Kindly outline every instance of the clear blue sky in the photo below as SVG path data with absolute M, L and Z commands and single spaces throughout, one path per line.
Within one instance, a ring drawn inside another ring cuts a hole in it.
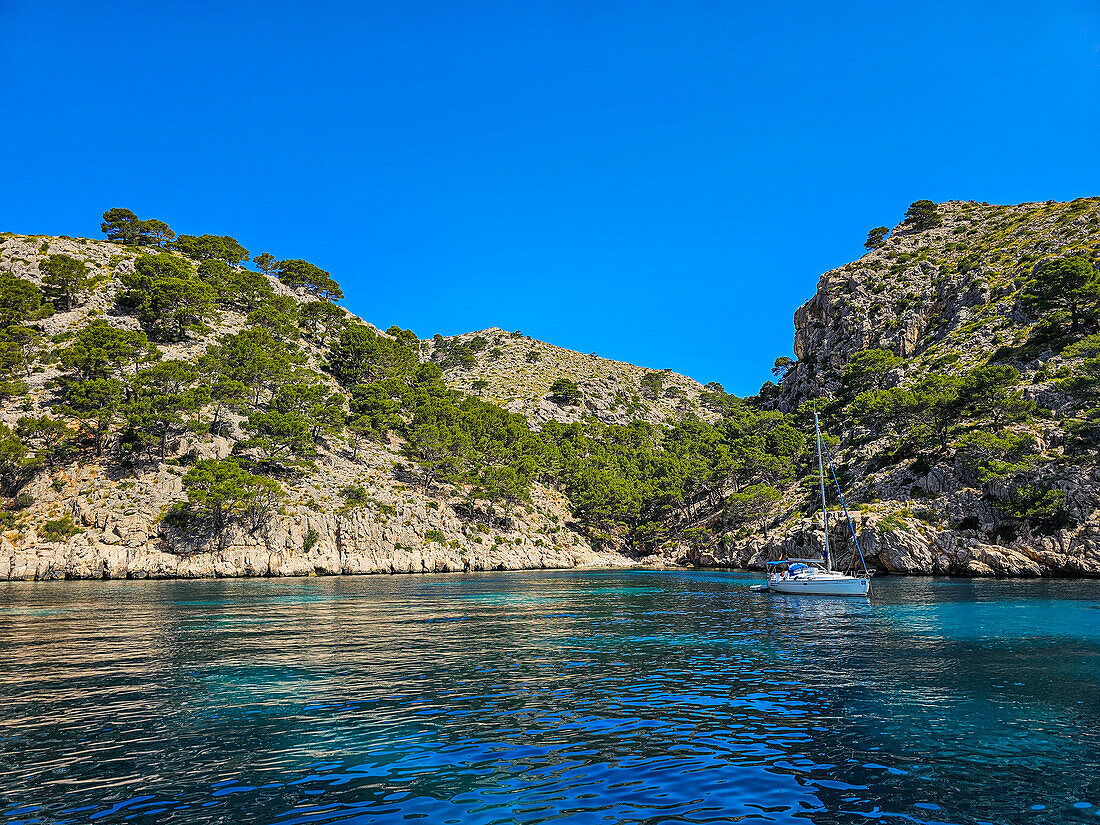
M 1100 4 L 1093 0 L 898 3 L 612 2 L 375 2 L 103 3 L 0 0 L 0 230 L 98 237 L 99 213 L 116 205 L 165 220 L 178 232 L 232 234 L 253 252 L 306 258 L 331 271 L 347 292 L 346 306 L 377 325 L 411 327 L 421 338 L 501 325 L 571 348 L 721 382 L 739 395 L 756 392 L 776 356 L 791 352 L 793 310 L 813 294 L 819 273 L 859 256 L 869 227 L 896 223 L 915 198 L 1017 202 L 1100 195 Z

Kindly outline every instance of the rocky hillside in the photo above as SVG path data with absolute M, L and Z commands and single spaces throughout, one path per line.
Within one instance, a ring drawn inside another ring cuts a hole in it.
M 444 377 L 449 385 L 525 416 L 536 428 L 550 420 L 573 422 L 592 416 L 608 424 L 624 424 L 641 419 L 655 425 L 670 425 L 694 414 L 706 420 L 716 420 L 714 412 L 699 404 L 703 386 L 691 379 L 668 370 L 655 370 L 565 349 L 516 333 L 494 328 L 452 337 L 440 336 L 423 344 L 424 355 L 444 367 Z M 555 398 L 552 387 L 563 379 L 577 384 L 578 394 L 575 399 Z
M 439 571 L 636 563 L 760 566 L 769 558 L 818 552 L 824 539 L 817 508 L 811 409 L 819 410 L 864 555 L 883 572 L 976 575 L 1100 575 L 1100 199 L 1013 206 L 918 202 L 893 230 L 873 229 L 863 258 L 821 276 L 817 294 L 795 313 L 795 354 L 775 362 L 780 381 L 743 400 L 679 375 L 576 353 L 498 329 L 422 341 L 396 326 L 382 332 L 338 306 L 343 292 L 330 275 L 309 262 L 254 255 L 228 236 L 175 236 L 165 223 L 113 209 L 103 215 L 108 241 L 0 234 L 0 578 L 169 577 Z M 847 558 L 856 552 L 835 499 L 830 502 L 832 543 Z
M 1100 476 L 1096 385 L 1100 332 L 1100 199 L 1001 206 L 959 202 L 937 204 L 935 226 L 921 227 L 912 219 L 895 226 L 883 243 L 858 260 L 822 275 L 816 295 L 795 312 L 795 354 L 779 386 L 765 385 L 760 396 L 767 405 L 793 413 L 817 398 L 829 432 L 838 437 L 837 454 L 863 550 L 879 569 L 915 573 L 1100 575 Z M 746 530 L 701 552 L 706 561 L 757 565 L 770 554 L 812 552 L 822 546 L 821 522 L 803 515 L 813 506 L 813 493 L 804 486 L 788 492 L 767 537 Z M 850 554 L 854 549 L 838 508 L 833 538 Z
M 4 311 L 23 300 L 26 282 L 43 288 L 43 271 L 51 255 L 68 257 L 87 266 L 87 281 L 70 309 L 62 304 L 21 319 L 33 340 L 17 353 L 5 343 L 9 375 L 0 409 L 7 471 L 3 534 L 0 540 L 0 579 L 242 576 L 503 569 L 627 563 L 627 559 L 611 551 L 595 552 L 574 523 L 563 495 L 536 482 L 527 499 L 501 514 L 471 507 L 468 487 L 437 481 L 424 482 L 396 436 L 357 438 L 351 430 L 318 438 L 280 466 L 267 464 L 280 489 L 264 518 L 246 519 L 244 505 L 218 530 L 206 519 L 181 520 L 176 510 L 189 499 L 184 485 L 190 469 L 241 455 L 241 465 L 255 469 L 264 446 L 287 435 L 272 427 L 248 464 L 249 405 L 217 412 L 217 380 L 202 359 L 243 331 L 263 326 L 265 320 L 236 306 L 220 305 L 179 340 L 154 343 L 142 369 L 120 360 L 100 377 L 83 377 L 75 345 L 97 321 L 145 340 L 142 310 L 126 306 L 124 282 L 141 256 L 171 256 L 192 272 L 195 262 L 161 249 L 93 240 L 0 234 L 0 279 L 5 279 Z M 150 448 L 150 435 L 162 432 L 153 421 L 143 420 L 138 387 L 147 370 L 172 362 L 200 367 L 187 386 L 197 400 L 167 410 L 178 418 L 159 449 Z M 329 352 L 319 339 L 294 333 L 285 338 L 294 363 L 286 382 L 308 380 L 335 394 L 342 409 L 351 394 L 325 367 Z M 258 276 L 266 286 L 265 306 L 286 298 L 292 311 L 316 301 L 308 289 L 288 287 L 277 278 Z M 94 404 L 86 395 L 114 380 L 124 387 L 127 395 Z M 355 323 L 359 320 L 334 307 L 332 325 Z M 102 452 L 98 456 L 92 432 L 104 430 Z M 217 413 L 227 419 L 224 427 L 210 426 Z M 247 513 L 258 514 L 257 498 L 253 495 Z
M 796 310 L 794 351 L 798 359 L 782 381 L 778 406 L 792 410 L 809 397 L 837 394 L 844 370 L 856 352 L 874 348 L 887 349 L 902 358 L 891 379 L 895 384 L 930 370 L 945 369 L 957 374 L 994 356 L 1021 369 L 1026 387 L 1050 386 L 1044 367 L 1060 364 L 1057 350 L 1037 335 L 1041 315 L 1020 305 L 1020 290 L 1036 263 L 1045 259 L 1080 254 L 1095 258 L 1100 248 L 1100 197 L 1067 202 L 997 206 L 968 202 L 950 202 L 938 205 L 941 225 L 918 232 L 901 222 L 878 249 L 821 276 L 816 295 Z

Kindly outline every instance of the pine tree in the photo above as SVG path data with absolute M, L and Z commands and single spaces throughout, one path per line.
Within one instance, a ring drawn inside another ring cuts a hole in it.
M 936 204 L 930 200 L 919 200 L 912 203 L 908 209 L 904 221 L 914 230 L 919 232 L 940 226 L 941 220 Z
M 886 237 L 889 232 L 889 228 L 884 226 L 879 226 L 870 230 L 864 245 L 866 249 L 871 250 L 877 249 L 883 245 Z
M 51 254 L 46 260 L 39 263 L 39 270 L 42 276 L 43 291 L 59 311 L 67 311 L 78 305 L 83 297 L 89 290 L 92 284 L 88 267 L 85 263 L 63 254 Z
M 1094 318 L 1100 306 L 1100 274 L 1085 256 L 1072 256 L 1039 262 L 1033 269 L 1031 279 L 1027 281 L 1022 291 L 1022 300 L 1025 306 L 1042 312 L 1059 311 L 1069 315 L 1071 333 L 1077 333 L 1082 320 Z

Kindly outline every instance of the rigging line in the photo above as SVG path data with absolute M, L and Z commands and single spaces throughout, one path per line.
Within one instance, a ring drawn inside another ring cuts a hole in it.
M 827 446 L 822 441 L 826 458 L 845 516 L 861 561 L 865 576 L 868 575 L 868 569 L 849 513 L 847 509 L 846 504 L 835 470 L 834 464 Z
M 820 490 L 821 494 L 824 535 L 824 559 L 827 569 L 831 569 L 831 565 L 828 528 L 828 520 L 825 489 L 825 481 L 824 470 L 822 464 L 822 438 L 815 404 L 814 418 L 815 420 L 815 430 L 817 441 L 817 446 L 819 470 Z

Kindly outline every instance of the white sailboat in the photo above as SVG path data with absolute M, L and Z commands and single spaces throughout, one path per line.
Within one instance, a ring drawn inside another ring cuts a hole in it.
M 823 452 L 825 448 L 816 411 L 814 415 L 817 444 L 823 522 L 825 530 L 823 559 L 786 559 L 768 562 L 767 584 L 760 589 L 787 594 L 850 596 L 868 596 L 870 589 L 871 572 L 867 567 L 839 485 L 831 459 L 828 463 L 862 566 L 862 575 L 852 575 L 832 569 L 828 529 L 828 512 L 826 506 Z
M 788 559 L 774 562 L 768 562 L 769 570 L 766 589 L 772 592 L 791 594 L 846 596 L 868 596 L 870 588 L 870 573 L 858 577 L 832 570 L 821 560 L 799 559 Z

